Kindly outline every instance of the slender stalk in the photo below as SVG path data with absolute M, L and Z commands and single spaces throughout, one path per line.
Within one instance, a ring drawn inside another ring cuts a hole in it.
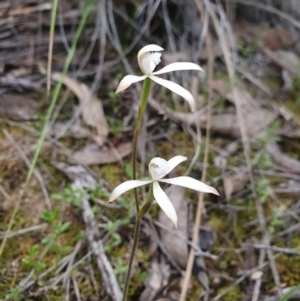
M 208 56 L 208 97 L 207 95 L 208 106 L 206 131 L 205 148 L 203 162 L 203 167 L 201 181 L 204 182 L 206 177 L 209 151 L 210 134 L 211 126 L 211 114 L 212 106 L 211 102 L 212 92 L 213 68 L 214 64 L 214 57 L 212 51 L 211 36 L 209 30 L 206 35 L 206 49 Z M 179 301 L 185 301 L 189 285 L 193 267 L 195 256 L 195 249 L 191 248 L 188 259 L 185 275 L 180 296 Z M 193 237 L 192 241 L 194 245 L 199 245 L 199 231 L 201 223 L 204 194 L 202 191 L 199 195 L 198 200 L 195 222 L 193 230 Z M 202 3 L 200 0 L 195 0 L 197 7 L 199 10 L 203 24 L 205 23 L 205 19 L 206 17 Z
M 51 85 L 51 70 L 52 62 L 53 48 L 53 44 L 55 27 L 57 11 L 58 4 L 58 0 L 54 0 L 53 3 L 51 15 L 51 21 L 49 35 L 49 45 L 48 54 L 47 73 L 47 94 L 49 97 Z
M 151 86 L 151 81 L 148 77 L 144 81 L 142 94 L 138 114 L 137 120 L 134 133 L 133 144 L 132 160 L 133 176 L 133 180 L 136 180 L 137 176 L 136 177 L 137 171 L 136 165 L 137 161 L 137 152 L 138 138 L 142 122 L 143 115 L 147 102 Z M 125 283 L 123 297 L 122 301 L 126 301 L 127 297 L 131 270 L 134 257 L 137 246 L 139 236 L 140 226 L 140 219 L 138 219 L 139 207 L 138 193 L 135 187 L 134 192 L 136 211 L 136 218 L 134 232 L 134 238 L 133 245 L 130 257 Z

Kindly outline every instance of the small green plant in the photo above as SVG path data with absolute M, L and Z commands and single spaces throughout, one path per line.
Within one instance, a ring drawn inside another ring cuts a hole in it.
M 109 232 L 111 241 L 105 245 L 104 249 L 106 252 L 110 252 L 111 251 L 116 247 L 120 245 L 122 240 L 120 234 L 117 232 L 116 231 L 119 226 L 120 226 L 121 222 L 122 221 L 118 219 L 114 221 L 109 221 L 105 226 L 105 230 Z
M 249 57 L 253 56 L 256 50 L 254 46 L 252 45 L 250 45 L 242 43 L 238 43 L 237 48 L 240 54 L 245 57 Z
M 35 270 L 36 272 L 40 272 L 46 268 L 46 264 L 38 260 L 38 256 L 40 253 L 40 249 L 39 245 L 34 245 L 28 252 L 27 257 L 23 258 L 22 259 L 22 263 L 27 266 Z M 34 273 L 33 278 L 35 278 L 36 274 L 35 275 Z
M 270 196 L 272 192 L 271 188 L 269 187 L 269 183 L 267 179 L 265 178 L 259 178 L 257 181 L 257 190 L 259 197 L 259 201 L 262 203 L 264 203 Z
M 117 275 L 123 274 L 127 271 L 128 267 L 121 258 L 117 258 L 116 266 L 113 271 L 114 274 Z
M 275 142 L 281 141 L 281 140 L 280 136 L 275 133 L 280 129 L 281 125 L 281 122 L 279 120 L 275 120 L 265 131 L 265 135 L 262 140 L 266 143 Z
M 75 206 L 75 207 L 79 207 L 81 204 L 81 200 L 84 192 L 83 191 L 78 189 L 74 189 L 70 186 L 67 187 L 66 186 L 61 194 L 52 194 L 52 199 L 56 200 L 60 200 L 65 201 Z
M 271 219 L 270 223 L 268 227 L 269 232 L 272 234 L 276 232 L 276 228 L 279 226 L 282 226 L 282 222 L 283 224 L 282 220 L 279 219 L 275 216 L 274 215 Z
M 49 224 L 50 233 L 41 240 L 39 244 L 35 244 L 28 252 L 27 256 L 22 259 L 22 263 L 32 269 L 33 269 L 34 273 L 32 274 L 32 278 L 35 279 L 37 278 L 37 274 L 47 268 L 47 264 L 42 261 L 40 254 L 45 254 L 50 251 L 55 255 L 55 260 L 57 264 L 60 261 L 63 255 L 70 252 L 71 248 L 68 246 L 60 246 L 58 239 L 60 235 L 66 232 L 70 226 L 70 222 L 60 223 L 59 219 L 60 213 L 59 207 L 56 207 L 53 211 L 45 210 L 43 213 L 43 218 L 45 222 Z
M 110 133 L 114 136 L 118 135 L 121 131 L 123 126 L 123 124 L 122 120 L 117 120 L 114 118 L 107 117 L 107 120 L 109 125 L 109 129 Z
M 14 300 L 14 301 L 22 299 L 21 298 L 21 291 L 17 288 L 11 288 L 9 292 L 9 294 L 8 292 L 5 296 L 5 300 Z

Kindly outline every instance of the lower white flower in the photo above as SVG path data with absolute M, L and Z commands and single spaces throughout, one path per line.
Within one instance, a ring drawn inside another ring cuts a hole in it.
M 158 204 L 165 213 L 172 221 L 177 228 L 177 215 L 173 205 L 166 194 L 160 187 L 159 182 L 177 185 L 192 189 L 200 192 L 211 193 L 219 195 L 216 189 L 197 180 L 187 176 L 181 176 L 173 178 L 167 179 L 162 179 L 179 164 L 187 159 L 187 157 L 181 156 L 176 156 L 167 161 L 161 158 L 157 157 L 152 159 L 149 164 L 149 172 L 151 176 L 151 180 L 130 180 L 123 183 L 116 187 L 113 191 L 110 197 L 109 202 L 113 201 L 119 197 L 119 196 L 127 191 L 144 185 L 151 184 L 153 185 L 153 193 L 154 197 Z

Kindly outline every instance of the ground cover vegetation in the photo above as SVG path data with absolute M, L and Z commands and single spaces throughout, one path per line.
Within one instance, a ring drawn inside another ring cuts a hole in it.
M 186 157 L 165 179 L 189 176 L 215 188 L 220 195 L 200 193 L 164 182 L 159 184 L 170 200 L 177 214 L 177 229 L 157 204 L 149 205 L 140 223 L 139 237 L 130 275 L 127 300 L 153 301 L 158 300 L 238 300 L 267 301 L 300 299 L 300 265 L 300 201 L 300 90 L 299 1 L 210 0 L 78 1 L 55 0 L 51 1 L 24 0 L 20 1 L 1 1 L 0 9 L 0 300 L 122 300 L 133 242 L 136 209 L 133 190 L 129 190 L 112 202 L 108 202 L 116 186 L 132 179 L 134 172 L 131 161 L 134 135 L 143 83 L 137 82 L 116 95 L 120 81 L 128 74 L 141 76 L 137 54 L 144 46 L 154 44 L 162 47 L 160 65 L 153 72 L 173 63 L 192 62 L 202 67 L 202 72 L 188 70 L 159 75 L 160 79 L 175 82 L 191 93 L 195 103 L 193 108 L 183 98 L 161 84 L 152 84 L 137 143 L 137 179 L 149 180 L 148 164 L 155 157 L 169 159 Z M 148 185 L 137 189 L 141 208 L 147 199 Z

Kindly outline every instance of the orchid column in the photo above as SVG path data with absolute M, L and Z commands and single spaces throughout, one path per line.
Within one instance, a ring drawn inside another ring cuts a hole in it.
M 110 198 L 110 202 L 114 200 L 121 194 L 130 189 L 134 189 L 135 202 L 137 211 L 133 246 L 131 254 L 124 288 L 123 301 L 127 298 L 128 287 L 131 269 L 134 256 L 137 245 L 140 226 L 140 220 L 150 207 L 154 197 L 162 209 L 173 222 L 176 228 L 177 224 L 177 215 L 171 202 L 160 187 L 158 181 L 182 186 L 205 192 L 209 192 L 218 194 L 215 189 L 207 185 L 189 177 L 182 177 L 171 179 L 161 179 L 180 163 L 187 158 L 182 156 L 177 156 L 168 161 L 160 158 L 156 158 L 152 159 L 149 165 L 149 169 L 152 179 L 148 181 L 140 181 L 136 180 L 137 146 L 138 137 L 151 86 L 151 82 L 153 81 L 161 85 L 183 97 L 188 103 L 193 112 L 195 108 L 195 102 L 191 93 L 176 83 L 157 77 L 157 75 L 179 70 L 190 70 L 203 71 L 201 67 L 193 63 L 181 62 L 170 64 L 158 71 L 154 72 L 155 67 L 160 63 L 160 59 L 163 48 L 154 44 L 143 47 L 138 54 L 138 63 L 144 75 L 140 76 L 130 75 L 125 76 L 121 81 L 117 89 L 116 94 L 126 89 L 132 84 L 144 80 L 142 93 L 134 135 L 133 144 L 132 160 L 133 174 L 133 180 L 125 182 L 118 186 L 113 192 Z M 138 196 L 136 187 L 152 183 L 148 196 L 148 200 L 140 211 Z

